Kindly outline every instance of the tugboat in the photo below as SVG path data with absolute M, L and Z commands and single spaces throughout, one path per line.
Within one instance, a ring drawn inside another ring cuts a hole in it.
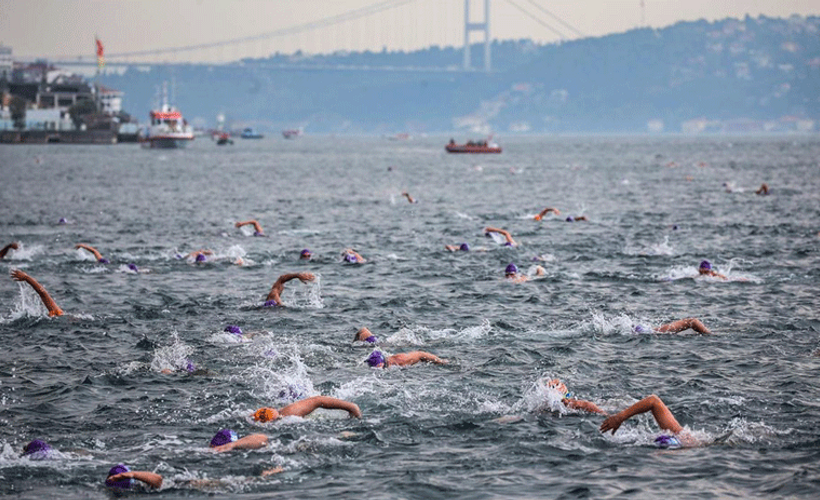
M 483 141 L 469 141 L 465 144 L 456 144 L 453 138 L 445 147 L 445 150 L 449 153 L 502 153 L 502 148 L 497 144 L 487 140 Z
M 163 103 L 160 109 L 150 110 L 150 125 L 146 136 L 144 140 L 151 148 L 183 148 L 189 143 L 194 140 L 194 133 L 193 129 L 183 117 L 180 111 L 167 103 L 167 91 L 163 85 Z
M 261 139 L 265 136 L 255 131 L 252 127 L 248 127 L 243 129 L 240 137 L 243 139 Z

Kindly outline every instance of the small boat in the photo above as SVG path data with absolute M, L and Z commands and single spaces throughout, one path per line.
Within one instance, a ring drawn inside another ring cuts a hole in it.
M 228 133 L 222 133 L 217 136 L 216 140 L 216 144 L 219 145 L 233 145 L 233 141 Z
M 252 127 L 248 127 L 243 129 L 240 137 L 243 139 L 261 139 L 265 136 L 255 131 Z
M 298 129 L 290 129 L 284 130 L 283 129 L 282 134 L 285 139 L 293 139 L 299 137 L 303 134 L 303 130 L 304 129 L 300 128 Z
M 189 143 L 194 140 L 194 133 L 193 129 L 183 117 L 179 110 L 169 105 L 165 102 L 160 108 L 150 111 L 150 125 L 144 140 L 150 148 L 183 148 Z
M 465 144 L 456 144 L 452 138 L 445 148 L 448 153 L 501 153 L 502 149 L 498 144 L 487 141 L 469 141 Z

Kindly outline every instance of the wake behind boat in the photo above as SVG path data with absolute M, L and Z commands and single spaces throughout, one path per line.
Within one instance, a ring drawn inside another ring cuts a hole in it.
M 469 141 L 465 144 L 456 144 L 453 138 L 445 147 L 445 148 L 448 153 L 501 153 L 502 149 L 498 144 L 486 141 Z

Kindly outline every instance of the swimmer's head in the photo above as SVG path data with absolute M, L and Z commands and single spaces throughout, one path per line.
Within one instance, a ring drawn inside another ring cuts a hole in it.
M 238 438 L 236 432 L 230 429 L 222 429 L 216 433 L 210 442 L 210 447 L 216 447 L 221 446 L 228 443 L 236 441 Z
M 111 262 L 108 259 L 104 258 L 100 258 L 98 261 L 98 263 L 103 264 L 108 264 Z
M 271 300 L 267 300 L 263 305 L 263 307 L 275 307 L 279 305 L 276 300 L 272 299 Z
M 371 335 L 366 338 L 362 341 L 369 343 L 376 343 L 378 342 L 378 338 L 376 336 L 372 335 Z
M 571 393 L 568 390 L 565 384 L 556 378 L 545 382 L 545 385 L 548 390 L 555 391 L 559 392 L 563 398 L 567 398 L 571 397 Z
M 469 245 L 465 242 L 466 243 L 462 243 L 459 247 L 459 250 L 464 251 L 468 251 L 470 250 Z
M 376 350 L 377 351 L 373 351 L 366 361 L 370 367 L 383 367 L 385 363 L 385 357 L 380 351 Z
M 67 220 L 66 219 L 61 217 L 58 222 L 58 224 L 67 224 Z
M 205 262 L 207 259 L 205 255 L 200 253 L 198 254 L 197 254 L 195 258 L 195 262 Z
M 113 488 L 126 489 L 130 488 L 133 484 L 133 479 L 124 479 L 112 481 L 106 478 L 105 485 Z M 130 472 L 130 468 L 122 464 L 118 464 L 109 470 L 107 478 L 121 473 Z
M 192 373 L 196 371 L 197 368 L 195 364 L 189 359 L 187 359 L 186 362 L 186 370 L 188 373 Z
M 568 216 L 566 219 L 567 222 L 574 222 L 574 218 L 572 216 Z
M 511 247 L 514 245 L 510 242 L 508 241 L 506 242 L 505 242 L 503 246 L 507 247 Z
M 637 325 L 632 325 L 632 328 L 633 332 L 641 334 L 647 333 L 651 333 L 651 328 L 649 328 L 645 326 L 640 324 L 635 324 Z
M 300 254 L 300 259 L 310 259 L 312 256 L 312 254 L 310 250 L 306 248 L 302 250 Z
M 511 276 L 517 274 L 519 271 L 517 267 L 514 263 L 510 263 L 505 269 L 505 275 L 507 276 Z
M 272 408 L 265 407 L 257 410 L 251 415 L 255 421 L 264 423 L 272 421 L 278 419 L 279 415 L 278 411 Z
M 679 228 L 680 227 L 676 224 L 672 226 L 672 230 L 678 230 Z
M 259 231 L 255 231 L 253 234 L 253 236 L 262 237 L 260 236 L 265 236 L 264 233 L 263 233 Z
M 242 335 L 243 333 L 240 327 L 235 325 L 227 325 L 224 330 L 226 332 L 231 333 L 237 335 Z
M 702 272 L 704 271 L 708 271 L 712 270 L 712 266 L 710 262 L 707 260 L 705 260 L 701 262 L 699 266 L 699 270 Z
M 138 267 L 133 263 L 129 263 L 127 267 L 131 270 L 135 272 L 139 272 Z
M 23 450 L 23 456 L 27 456 L 33 460 L 46 459 L 53 448 L 44 441 L 36 439 L 28 443 Z
M 348 262 L 355 263 L 357 262 L 357 256 L 351 253 L 346 253 L 344 257 L 344 260 Z
M 654 441 L 655 445 L 661 448 L 676 448 L 681 446 L 680 440 L 674 436 L 664 434 L 657 437 Z

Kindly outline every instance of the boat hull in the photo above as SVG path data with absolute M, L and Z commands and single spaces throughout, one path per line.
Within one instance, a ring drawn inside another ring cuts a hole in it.
M 186 137 L 182 138 L 178 137 L 148 137 L 147 141 L 150 148 L 163 149 L 181 149 L 187 147 L 188 143 L 192 142 L 194 137 Z
M 497 154 L 503 152 L 501 147 L 484 146 L 462 145 L 448 145 L 444 147 L 448 153 L 462 153 L 485 154 Z

